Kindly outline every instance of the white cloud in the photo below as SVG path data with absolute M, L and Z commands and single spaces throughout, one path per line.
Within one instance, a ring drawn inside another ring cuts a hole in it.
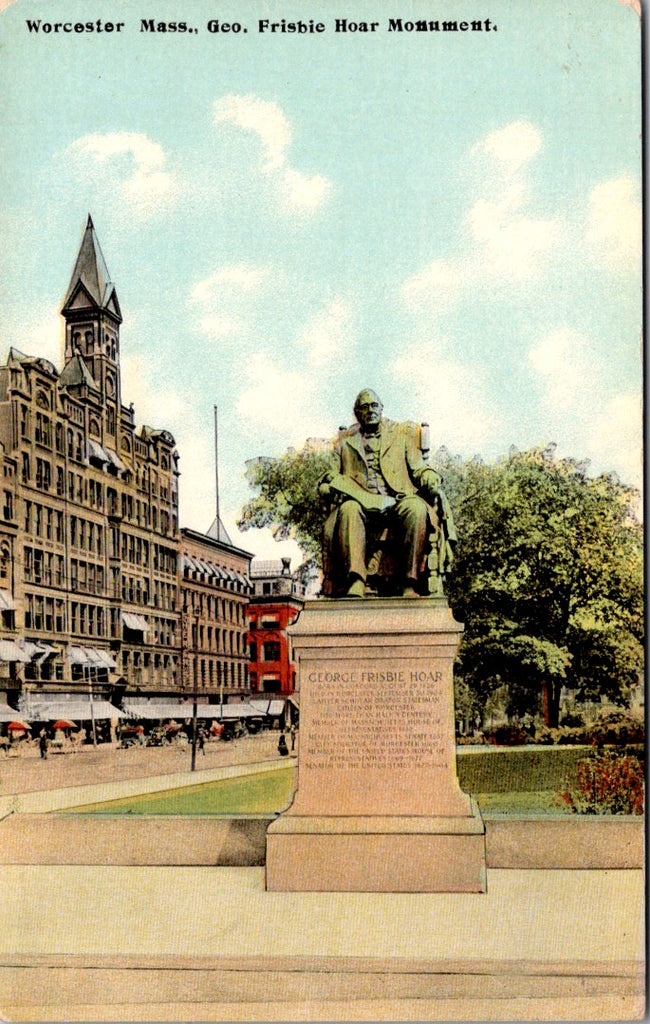
M 453 449 L 470 450 L 478 446 L 483 450 L 498 427 L 498 417 L 490 407 L 480 371 L 449 356 L 442 342 L 429 342 L 413 346 L 396 359 L 392 368 L 400 383 L 400 389 L 410 395 L 412 405 L 430 425 L 433 451 L 443 442 Z
M 269 274 L 265 268 L 256 268 L 241 264 L 220 268 L 205 279 L 195 284 L 191 291 L 191 298 L 202 303 L 211 305 L 221 301 L 224 289 L 237 289 L 244 292 L 250 292 L 259 288 Z
M 580 333 L 566 328 L 560 328 L 551 332 L 543 338 L 528 352 L 528 357 L 534 369 L 543 382 L 545 401 L 558 410 L 575 409 L 585 404 L 589 407 L 592 399 L 592 389 L 597 387 L 600 371 L 599 363 L 587 341 Z
M 479 195 L 464 217 L 465 239 L 457 252 L 445 259 L 438 258 L 404 282 L 401 290 L 402 298 L 411 305 L 426 305 L 428 313 L 440 313 L 450 308 L 469 292 L 490 294 L 496 286 L 516 284 L 537 277 L 560 240 L 561 235 L 559 219 L 538 218 L 531 214 L 530 188 L 523 172 L 542 147 L 542 138 L 538 130 L 527 122 L 515 122 L 488 135 L 473 146 L 470 155 L 480 162 Z
M 542 147 L 542 138 L 540 132 L 530 122 L 518 121 L 510 124 L 489 134 L 474 146 L 472 152 L 484 153 L 495 158 L 507 174 L 513 174 L 532 159 Z
M 281 178 L 281 190 L 287 205 L 299 212 L 311 212 L 323 203 L 331 187 L 329 181 L 321 175 L 316 175 L 309 177 L 290 167 L 284 167 Z
M 190 289 L 189 298 L 192 305 L 198 312 L 198 320 L 197 324 L 199 332 L 213 339 L 224 339 L 240 335 L 245 329 L 253 307 L 252 303 L 261 292 L 270 278 L 270 271 L 266 268 L 259 268 L 242 264 L 220 267 L 206 278 L 194 284 Z
M 352 311 L 348 305 L 338 298 L 322 311 L 307 325 L 298 338 L 298 342 L 310 365 L 316 367 L 330 366 L 333 359 L 350 358 L 350 352 L 355 340 Z
M 638 184 L 632 177 L 624 175 L 593 187 L 590 193 L 586 227 L 586 241 L 592 260 L 612 271 L 632 271 L 639 268 L 641 256 L 641 235 L 642 215 Z
M 245 130 L 251 131 L 258 135 L 264 149 L 267 170 L 281 167 L 285 164 L 286 152 L 291 142 L 291 132 L 289 124 L 282 110 L 276 103 L 263 100 L 253 95 L 244 96 L 228 94 L 215 101 L 213 109 L 215 123 L 230 123 Z
M 166 158 L 162 147 L 140 132 L 90 133 L 78 139 L 68 148 L 68 152 L 76 162 L 78 171 L 92 180 L 99 165 L 102 169 L 102 187 L 108 191 L 117 191 L 121 200 L 127 207 L 131 214 L 145 220 L 157 213 L 165 212 L 175 203 L 178 193 L 178 187 L 173 178 L 164 168 Z
M 262 145 L 264 160 L 263 171 L 274 178 L 285 206 L 294 212 L 311 213 L 323 203 L 331 188 L 330 182 L 321 175 L 307 176 L 290 165 L 287 158 L 287 151 L 291 144 L 291 127 L 282 109 L 275 102 L 263 100 L 254 95 L 240 95 L 228 94 L 215 101 L 213 108 L 215 124 L 230 124 L 257 135 Z
M 414 275 L 404 283 L 402 290 L 403 297 L 409 302 L 416 302 L 422 298 L 426 298 L 429 308 L 433 307 L 440 312 L 454 305 L 458 299 L 464 286 L 465 270 L 465 264 L 463 260 L 452 258 L 447 260 L 438 259 L 433 261 L 428 267 Z

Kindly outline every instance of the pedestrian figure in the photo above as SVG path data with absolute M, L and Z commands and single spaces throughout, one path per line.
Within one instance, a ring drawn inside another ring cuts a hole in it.
M 42 759 L 47 759 L 48 743 L 48 738 L 45 729 L 42 729 L 39 735 L 39 745 L 40 755 Z
M 284 732 L 281 732 L 278 743 L 278 751 L 281 756 L 288 756 L 288 749 Z
M 202 727 L 197 731 L 197 736 L 199 749 L 205 757 L 205 732 Z
M 294 752 L 295 748 L 296 736 L 296 727 L 294 722 L 290 727 L 291 745 L 291 752 Z

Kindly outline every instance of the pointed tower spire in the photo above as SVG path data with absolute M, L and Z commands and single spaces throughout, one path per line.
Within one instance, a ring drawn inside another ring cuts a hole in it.
M 104 405 L 105 432 L 109 446 L 116 447 L 119 422 L 121 411 L 120 338 L 119 334 L 122 318 L 115 287 L 111 279 L 94 227 L 92 218 L 89 214 L 70 281 L 64 300 L 61 313 L 65 321 L 65 380 L 90 387 L 93 382 Z M 76 357 L 81 357 L 86 370 L 84 374 Z
M 108 310 L 120 323 L 122 319 L 116 293 L 97 237 L 92 219 L 89 213 L 87 223 L 62 309 L 63 314 L 77 302 L 78 303 L 80 290 L 84 291 L 88 300 L 98 308 Z

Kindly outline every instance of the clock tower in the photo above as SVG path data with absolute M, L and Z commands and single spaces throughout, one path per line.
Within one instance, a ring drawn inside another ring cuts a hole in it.
M 100 394 L 105 413 L 104 433 L 116 449 L 119 417 L 121 409 L 121 391 L 119 345 L 119 330 L 122 318 L 116 291 L 111 279 L 97 238 L 92 220 L 89 216 L 70 282 L 61 311 L 65 324 L 65 363 L 80 355 L 92 376 Z

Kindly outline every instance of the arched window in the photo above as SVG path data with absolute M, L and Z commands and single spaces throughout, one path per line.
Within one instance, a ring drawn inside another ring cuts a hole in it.
M 11 557 L 10 548 L 8 544 L 4 543 L 0 548 L 0 580 L 6 581 L 9 576 L 9 569 Z

